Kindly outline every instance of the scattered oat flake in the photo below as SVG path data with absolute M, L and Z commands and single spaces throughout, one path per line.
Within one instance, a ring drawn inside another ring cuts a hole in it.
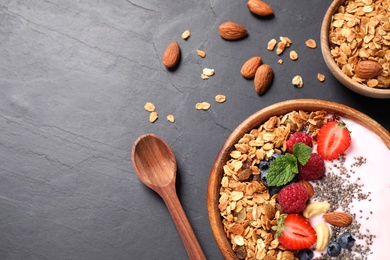
M 311 48 L 313 49 L 317 47 L 316 41 L 312 39 L 308 39 L 305 43 L 307 47 Z
M 210 103 L 206 102 L 200 102 L 202 103 L 197 103 L 195 107 L 196 107 L 197 110 L 208 110 L 210 107 L 211 106 Z
M 296 51 L 292 50 L 291 52 L 290 50 L 290 59 L 293 60 L 297 60 L 298 58 L 298 53 L 297 55 Z
M 172 123 L 175 121 L 174 116 L 172 114 L 168 114 L 167 116 L 167 120 Z
M 183 40 L 187 40 L 190 36 L 191 34 L 189 30 L 187 30 L 182 33 L 182 38 Z
M 277 45 L 277 47 L 276 51 L 277 55 L 281 55 L 284 51 L 286 47 L 285 43 L 281 42 L 280 41 Z
M 209 78 L 207 75 L 203 74 L 201 74 L 201 78 L 204 79 L 204 80 Z
M 292 84 L 295 86 L 299 88 L 302 88 L 303 86 L 303 80 L 301 76 L 300 75 L 296 75 L 292 80 Z
M 206 56 L 206 52 L 202 50 L 196 50 L 196 52 L 198 55 L 199 56 L 203 58 L 207 57 Z
M 267 47 L 267 49 L 271 51 L 274 50 L 275 47 L 277 43 L 277 40 L 276 39 L 272 39 L 268 42 Z
M 155 122 L 158 118 L 158 113 L 154 111 L 152 112 L 151 112 L 149 116 L 149 120 L 151 123 Z
M 215 96 L 215 101 L 219 103 L 222 103 L 226 101 L 226 96 L 221 94 L 219 94 Z
M 287 37 L 283 36 L 281 36 L 280 39 L 280 41 L 284 43 L 286 47 L 289 47 L 292 43 L 291 39 Z
M 155 111 L 155 107 L 153 103 L 149 102 L 146 102 L 144 106 L 144 109 L 149 112 L 151 112 Z
M 321 82 L 325 81 L 325 75 L 320 73 L 317 74 L 317 79 Z
M 279 59 L 278 62 L 278 64 L 282 64 L 283 63 L 283 59 Z
M 203 70 L 203 74 L 207 76 L 213 76 L 215 73 L 214 69 L 204 68 Z

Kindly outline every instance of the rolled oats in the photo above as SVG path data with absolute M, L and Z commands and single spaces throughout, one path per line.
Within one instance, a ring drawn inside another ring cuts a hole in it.
M 149 112 L 151 112 L 155 111 L 155 106 L 154 104 L 150 102 L 146 102 L 144 106 L 144 109 Z
M 313 49 L 317 47 L 316 41 L 312 39 L 308 39 L 305 43 L 306 46 Z
M 219 94 L 215 96 L 215 101 L 219 103 L 222 103 L 226 101 L 226 96 L 221 94 Z
M 149 120 L 151 123 L 155 122 L 158 118 L 158 113 L 154 111 L 152 112 L 151 112 L 149 116 Z
M 173 115 L 172 114 L 168 114 L 167 116 L 167 120 L 172 123 L 176 120 L 175 119 Z

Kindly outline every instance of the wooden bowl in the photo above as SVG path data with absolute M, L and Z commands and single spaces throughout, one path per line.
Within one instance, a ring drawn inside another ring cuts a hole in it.
M 256 128 L 273 116 L 278 116 L 294 110 L 314 111 L 323 110 L 351 119 L 359 123 L 378 135 L 390 150 L 390 133 L 378 123 L 366 115 L 348 106 L 328 101 L 311 99 L 298 99 L 280 102 L 260 110 L 249 117 L 240 124 L 238 126 L 227 139 L 217 155 L 210 173 L 208 185 L 207 198 L 208 213 L 212 231 L 217 244 L 222 254 L 225 259 L 238 259 L 231 247 L 231 245 L 224 231 L 223 227 L 222 220 L 218 206 L 220 196 L 219 194 L 222 176 L 223 176 L 223 167 L 230 158 L 230 153 L 233 149 L 233 147 L 244 134 L 249 132 L 254 128 Z
M 371 88 L 360 83 L 354 81 L 343 72 L 338 66 L 331 55 L 330 51 L 329 42 L 329 31 L 332 20 L 333 15 L 337 12 L 338 8 L 346 1 L 344 0 L 334 0 L 328 9 L 324 17 L 322 24 L 320 35 L 320 41 L 322 53 L 324 59 L 326 64 L 330 71 L 335 77 L 339 81 L 345 86 L 351 90 L 362 95 L 373 98 L 379 98 L 383 99 L 390 98 L 390 89 Z

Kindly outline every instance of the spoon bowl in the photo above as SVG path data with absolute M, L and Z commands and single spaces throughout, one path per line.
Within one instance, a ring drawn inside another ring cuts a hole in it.
M 198 241 L 179 200 L 177 196 L 175 185 L 177 168 L 175 156 L 167 143 L 157 135 L 153 134 L 145 134 L 138 138 L 135 143 L 132 150 L 132 158 L 133 166 L 137 175 L 142 182 L 150 188 L 157 192 L 163 199 L 170 213 L 183 242 L 190 259 L 206 259 Z
M 133 156 L 133 165 L 140 180 L 149 187 L 159 193 L 159 189 L 168 185 L 171 183 L 175 184 L 177 167 L 176 163 L 176 159 L 172 151 L 168 145 L 164 140 L 153 134 L 147 134 L 142 136 L 136 141 L 136 145 L 134 145 Z

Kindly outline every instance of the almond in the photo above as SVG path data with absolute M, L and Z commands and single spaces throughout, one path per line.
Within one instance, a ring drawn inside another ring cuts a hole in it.
M 369 60 L 364 60 L 366 61 L 361 61 L 356 65 L 355 69 L 355 73 L 357 77 L 364 79 L 369 79 L 377 77 L 382 71 L 382 66 L 375 61 Z
M 308 193 L 308 197 L 311 198 L 314 196 L 314 189 L 311 183 L 305 180 L 299 180 L 299 183 L 303 185 L 306 189 Z
M 179 45 L 177 41 L 174 41 L 170 43 L 165 50 L 163 57 L 163 65 L 168 68 L 170 69 L 176 66 L 177 65 L 180 58 L 180 49 Z
M 346 213 L 342 212 L 329 212 L 331 213 L 327 213 L 323 214 L 323 218 L 324 218 L 326 222 L 332 225 L 340 227 L 345 227 L 349 226 L 352 222 L 352 216 Z
M 244 37 L 248 34 L 247 29 L 241 25 L 233 22 L 225 22 L 221 24 L 218 29 L 221 37 L 226 40 L 236 40 L 240 39 Z
M 273 14 L 274 13 L 272 8 L 266 3 L 262 1 L 258 0 L 249 0 L 247 4 L 248 8 L 252 13 L 257 15 L 260 16 L 268 16 Z
M 241 69 L 241 73 L 244 78 L 250 79 L 254 77 L 256 72 L 258 68 L 261 64 L 262 62 L 262 58 L 259 56 L 254 56 L 246 61 L 243 65 Z
M 256 71 L 254 79 L 254 85 L 256 92 L 260 95 L 261 95 L 268 89 L 272 82 L 273 78 L 273 72 L 272 67 L 266 64 L 261 64 Z

